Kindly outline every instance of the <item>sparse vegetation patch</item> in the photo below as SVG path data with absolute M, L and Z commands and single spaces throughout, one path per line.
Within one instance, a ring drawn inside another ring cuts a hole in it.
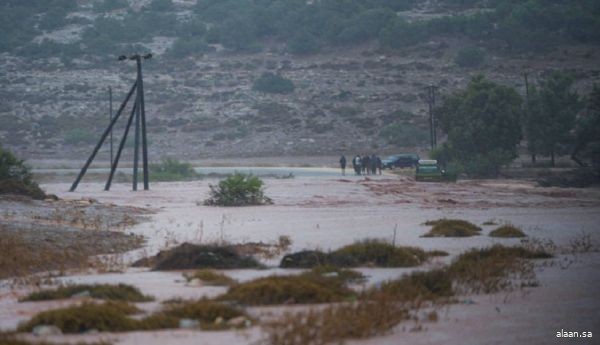
M 169 305 L 163 310 L 142 318 L 134 318 L 130 316 L 141 311 L 134 306 L 123 302 L 107 302 L 102 304 L 86 303 L 81 305 L 41 312 L 35 316 L 29 321 L 19 327 L 17 331 L 28 332 L 38 325 L 50 325 L 58 327 L 64 333 L 82 333 L 90 330 L 117 332 L 179 328 L 181 320 L 185 319 L 199 322 L 198 327 L 207 330 L 246 326 L 246 322 L 235 324 L 228 322 L 235 318 L 244 318 L 244 320 L 250 320 L 243 311 L 218 302 L 206 300 L 188 301 Z
M 350 297 L 354 294 L 348 289 L 337 279 L 329 278 L 321 276 L 309 275 L 301 275 L 291 276 L 271 276 L 257 279 L 239 284 L 231 287 L 227 293 L 218 298 L 222 300 L 228 300 L 247 305 L 301 304 L 306 303 L 321 303 L 338 302 Z
M 526 237 L 526 234 L 520 229 L 512 225 L 508 224 L 499 227 L 489 233 L 489 236 L 493 237 L 508 238 L 515 238 Z
M 195 269 L 211 268 L 216 269 L 249 268 L 258 268 L 262 266 L 253 257 L 239 255 L 235 250 L 233 246 L 223 245 L 197 245 L 188 243 L 184 243 L 172 249 L 159 252 L 155 257 L 140 260 L 133 265 L 136 266 L 151 266 L 155 270 Z
M 271 204 L 272 200 L 264 195 L 263 186 L 263 181 L 257 176 L 235 173 L 235 174 L 219 182 L 218 186 L 210 185 L 210 195 L 209 199 L 205 200 L 204 204 L 212 206 L 241 206 L 258 205 Z
M 363 266 L 386 267 L 410 267 L 419 265 L 425 261 L 429 257 L 428 253 L 419 248 L 413 247 L 397 247 L 389 243 L 380 240 L 368 239 L 345 246 L 329 253 L 325 253 L 320 251 L 302 251 L 284 256 L 280 264 L 281 268 L 309 268 L 324 265 L 330 265 L 338 267 L 356 267 Z
M 551 258 L 552 255 L 544 251 L 527 249 L 523 247 L 509 247 L 496 245 L 489 248 L 481 249 L 473 249 L 462 254 L 453 261 L 449 268 L 449 271 L 454 280 L 456 285 L 467 292 L 484 293 L 491 293 L 512 288 L 515 281 L 529 281 L 533 280 L 535 276 L 532 265 L 525 259 L 540 259 Z
M 236 283 L 235 280 L 222 273 L 209 269 L 203 269 L 191 273 L 185 274 L 185 278 L 189 281 L 196 279 L 200 280 L 204 285 L 225 286 L 230 286 Z
M 438 219 L 440 220 L 430 221 L 426 222 L 425 225 L 431 225 L 432 227 L 430 231 L 422 237 L 466 237 L 475 236 L 480 234 L 481 228 L 467 221 L 454 219 Z
M 152 297 L 143 294 L 135 287 L 124 284 L 113 285 L 105 284 L 100 284 L 96 285 L 77 285 L 65 286 L 52 290 L 44 290 L 37 292 L 35 292 L 25 297 L 22 301 L 38 301 L 47 300 L 66 299 L 78 295 L 86 295 L 92 298 L 119 301 L 140 302 L 153 301 Z

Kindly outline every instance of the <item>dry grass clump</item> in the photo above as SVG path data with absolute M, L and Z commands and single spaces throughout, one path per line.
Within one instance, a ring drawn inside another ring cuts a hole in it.
M 39 301 L 46 300 L 67 299 L 79 294 L 84 294 L 87 292 L 91 298 L 119 301 L 140 302 L 153 301 L 152 297 L 143 294 L 135 287 L 125 284 L 111 285 L 107 284 L 87 285 L 81 284 L 83 285 L 76 285 L 64 286 L 51 290 L 44 290 L 30 294 L 21 300 L 24 301 Z
M 491 247 L 483 249 L 473 249 L 466 252 L 457 257 L 448 268 L 451 275 L 457 285 L 468 292 L 482 293 L 491 293 L 512 288 L 515 280 L 534 280 L 534 274 L 532 264 L 525 259 L 538 259 L 551 258 L 552 256 L 546 252 L 530 250 L 522 247 L 507 247 L 499 245 L 495 245 Z
M 0 345 L 66 345 L 66 343 L 62 343 L 39 341 L 38 340 L 32 341 L 27 340 L 23 339 L 19 339 L 15 334 L 7 333 L 0 333 Z M 71 345 L 109 345 L 112 343 L 104 342 L 96 342 L 92 343 L 86 342 L 87 343 L 80 342 L 76 343 L 68 343 Z
M 90 303 L 85 303 L 81 305 L 41 312 L 35 316 L 29 321 L 19 327 L 18 331 L 30 331 L 38 325 L 52 325 L 61 329 L 63 333 L 81 333 L 91 330 L 116 332 L 178 328 L 181 319 L 190 319 L 199 321 L 199 326 L 203 329 L 221 329 L 233 326 L 225 323 L 234 318 L 242 316 L 249 320 L 244 312 L 233 307 L 218 302 L 206 300 L 201 300 L 190 302 L 184 302 L 170 305 L 164 310 L 140 319 L 129 317 L 141 311 L 134 306 L 123 302 L 107 302 L 102 304 Z
M 396 301 L 416 303 L 423 301 L 430 301 L 453 296 L 454 292 L 452 287 L 453 283 L 453 279 L 450 273 L 447 269 L 436 269 L 436 270 L 416 272 L 406 275 L 399 279 L 383 283 L 379 288 L 371 291 L 371 293 L 380 294 L 382 293 L 388 295 Z
M 230 327 L 226 322 L 235 318 L 243 317 L 248 320 L 250 320 L 246 313 L 239 309 L 219 302 L 204 299 L 192 302 L 177 303 L 169 305 L 166 310 L 154 315 L 155 318 L 162 317 L 181 319 L 190 319 L 199 321 L 201 328 L 206 330 L 219 329 L 224 329 Z M 148 323 L 152 316 L 142 321 Z
M 228 300 L 247 305 L 303 304 L 306 303 L 321 303 L 338 302 L 353 297 L 354 293 L 344 285 L 354 279 L 358 279 L 356 272 L 353 274 L 346 271 L 338 272 L 332 271 L 335 275 L 328 274 L 328 272 L 311 271 L 300 275 L 278 276 L 270 276 L 256 279 L 232 286 L 227 293 L 219 297 L 220 300 Z
M 430 231 L 422 237 L 464 237 L 475 236 L 480 234 L 481 228 L 467 221 L 454 219 L 438 219 L 440 220 L 430 221 L 426 222 L 425 225 L 431 225 L 432 227 Z
M 150 265 L 155 270 L 199 269 L 209 268 L 220 269 L 247 268 L 261 268 L 260 263 L 250 256 L 241 256 L 232 246 L 226 245 L 200 245 L 184 243 L 172 249 L 159 252 L 155 257 L 138 261 L 134 265 L 141 266 Z
M 42 325 L 52 325 L 58 327 L 64 333 L 80 333 L 94 329 L 100 331 L 129 331 L 135 329 L 138 321 L 127 316 L 139 312 L 135 306 L 121 302 L 107 302 L 102 304 L 90 303 L 85 303 L 81 305 L 46 311 L 39 313 L 26 323 L 20 326 L 17 330 L 31 332 L 35 326 Z
M 322 309 L 312 309 L 308 311 L 295 313 L 286 313 L 281 317 L 261 324 L 266 336 L 265 342 L 272 345 L 318 345 L 330 343 L 340 343 L 346 339 L 355 339 L 366 338 L 387 333 L 396 325 L 403 320 L 408 319 L 409 315 L 407 310 L 383 293 L 371 299 L 362 299 L 356 302 L 330 306 Z
M 372 239 L 368 239 L 345 246 L 329 253 L 325 253 L 318 251 L 302 251 L 284 256 L 280 264 L 281 268 L 309 268 L 319 266 L 328 265 L 340 267 L 356 267 L 363 266 L 386 267 L 410 267 L 419 265 L 428 259 L 428 255 L 424 250 L 414 247 L 397 247 L 391 244 L 380 240 Z
M 200 280 L 203 284 L 207 285 L 218 286 L 228 286 L 235 285 L 236 281 L 222 273 L 209 269 L 204 269 L 193 272 L 185 274 L 185 278 L 189 281 L 196 279 Z
M 334 279 L 338 280 L 341 284 L 358 284 L 366 282 L 366 277 L 360 272 L 348 269 L 345 269 L 334 266 L 328 265 L 318 266 L 313 268 L 309 271 L 302 274 L 302 276 L 309 277 L 313 276 L 317 278 L 323 278 Z
M 526 234 L 520 229 L 512 225 L 507 224 L 499 227 L 489 233 L 489 236 L 493 237 L 508 238 L 517 238 L 526 237 Z
M 70 268 L 80 268 L 88 265 L 88 258 L 85 250 L 80 250 L 74 247 L 63 249 L 48 243 L 32 243 L 27 241 L 18 232 L 12 231 L 4 231 L 0 224 L 0 279 L 22 277 L 34 273 L 56 270 L 64 270 Z

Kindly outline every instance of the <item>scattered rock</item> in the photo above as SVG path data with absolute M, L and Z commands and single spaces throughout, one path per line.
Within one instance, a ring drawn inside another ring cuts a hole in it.
M 31 333 L 37 336 L 45 336 L 58 335 L 62 335 L 62 333 L 61 329 L 53 325 L 39 325 L 35 327 L 34 327 Z
M 227 321 L 227 325 L 231 327 L 238 328 L 244 327 L 248 327 L 251 323 L 246 317 L 242 316 L 238 316 Z
M 180 319 L 179 322 L 179 328 L 182 329 L 194 329 L 199 328 L 200 324 L 201 323 L 197 320 L 189 319 Z
M 91 294 L 89 290 L 85 290 L 78 293 L 72 295 L 71 298 L 86 298 L 90 297 Z

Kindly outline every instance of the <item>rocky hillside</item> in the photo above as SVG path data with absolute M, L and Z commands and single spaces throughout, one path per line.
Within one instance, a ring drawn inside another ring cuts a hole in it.
M 491 79 L 512 86 L 524 94 L 523 72 L 528 72 L 533 83 L 554 69 L 567 70 L 575 76 L 577 87 L 583 95 L 589 91 L 592 84 L 600 82 L 600 68 L 597 64 L 600 46 L 592 42 L 562 42 L 543 52 L 513 52 L 489 48 L 489 42 L 472 40 L 469 36 L 436 34 L 398 49 L 388 49 L 375 39 L 349 45 L 324 45 L 316 53 L 293 55 L 284 41 L 267 38 L 261 39 L 262 48 L 257 51 L 239 51 L 218 43 L 207 44 L 211 48 L 195 54 L 174 55 L 173 46 L 177 36 L 153 36 L 134 48 L 122 46 L 114 51 L 105 51 L 106 59 L 99 59 L 92 53 L 68 59 L 60 52 L 24 56 L 22 48 L 6 50 L 0 56 L 0 143 L 28 158 L 80 158 L 89 154 L 108 121 L 108 86 L 113 88 L 115 110 L 135 78 L 134 63 L 117 61 L 116 56 L 136 50 L 153 52 L 155 57 L 144 64 L 146 103 L 151 159 L 172 156 L 184 159 L 223 157 L 348 154 L 377 152 L 386 153 L 404 150 L 427 151 L 428 135 L 426 85 L 438 85 L 439 98 L 465 85 L 473 74 L 482 73 Z M 81 1 L 65 16 L 88 19 L 47 30 L 34 36 L 29 44 L 85 45 L 85 30 L 98 20 L 96 1 Z M 267 72 L 289 79 L 294 85 L 293 91 L 286 93 L 263 92 L 253 87 L 255 81 Z M 477 63 L 461 63 L 457 58 L 466 47 L 480 47 L 483 58 Z M 428 16 L 438 17 L 450 14 L 420 7 L 400 13 L 411 20 Z M 196 5 L 194 1 L 175 1 L 171 10 L 182 22 Z M 129 12 L 145 3 L 131 0 Z M 122 135 L 124 118 L 115 132 L 117 139 Z

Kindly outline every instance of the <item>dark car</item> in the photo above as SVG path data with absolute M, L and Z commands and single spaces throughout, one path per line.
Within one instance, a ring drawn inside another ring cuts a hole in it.
M 392 169 L 397 167 L 401 168 L 412 167 L 416 167 L 420 158 L 418 154 L 399 154 L 397 155 L 393 155 L 382 159 L 382 169 Z

